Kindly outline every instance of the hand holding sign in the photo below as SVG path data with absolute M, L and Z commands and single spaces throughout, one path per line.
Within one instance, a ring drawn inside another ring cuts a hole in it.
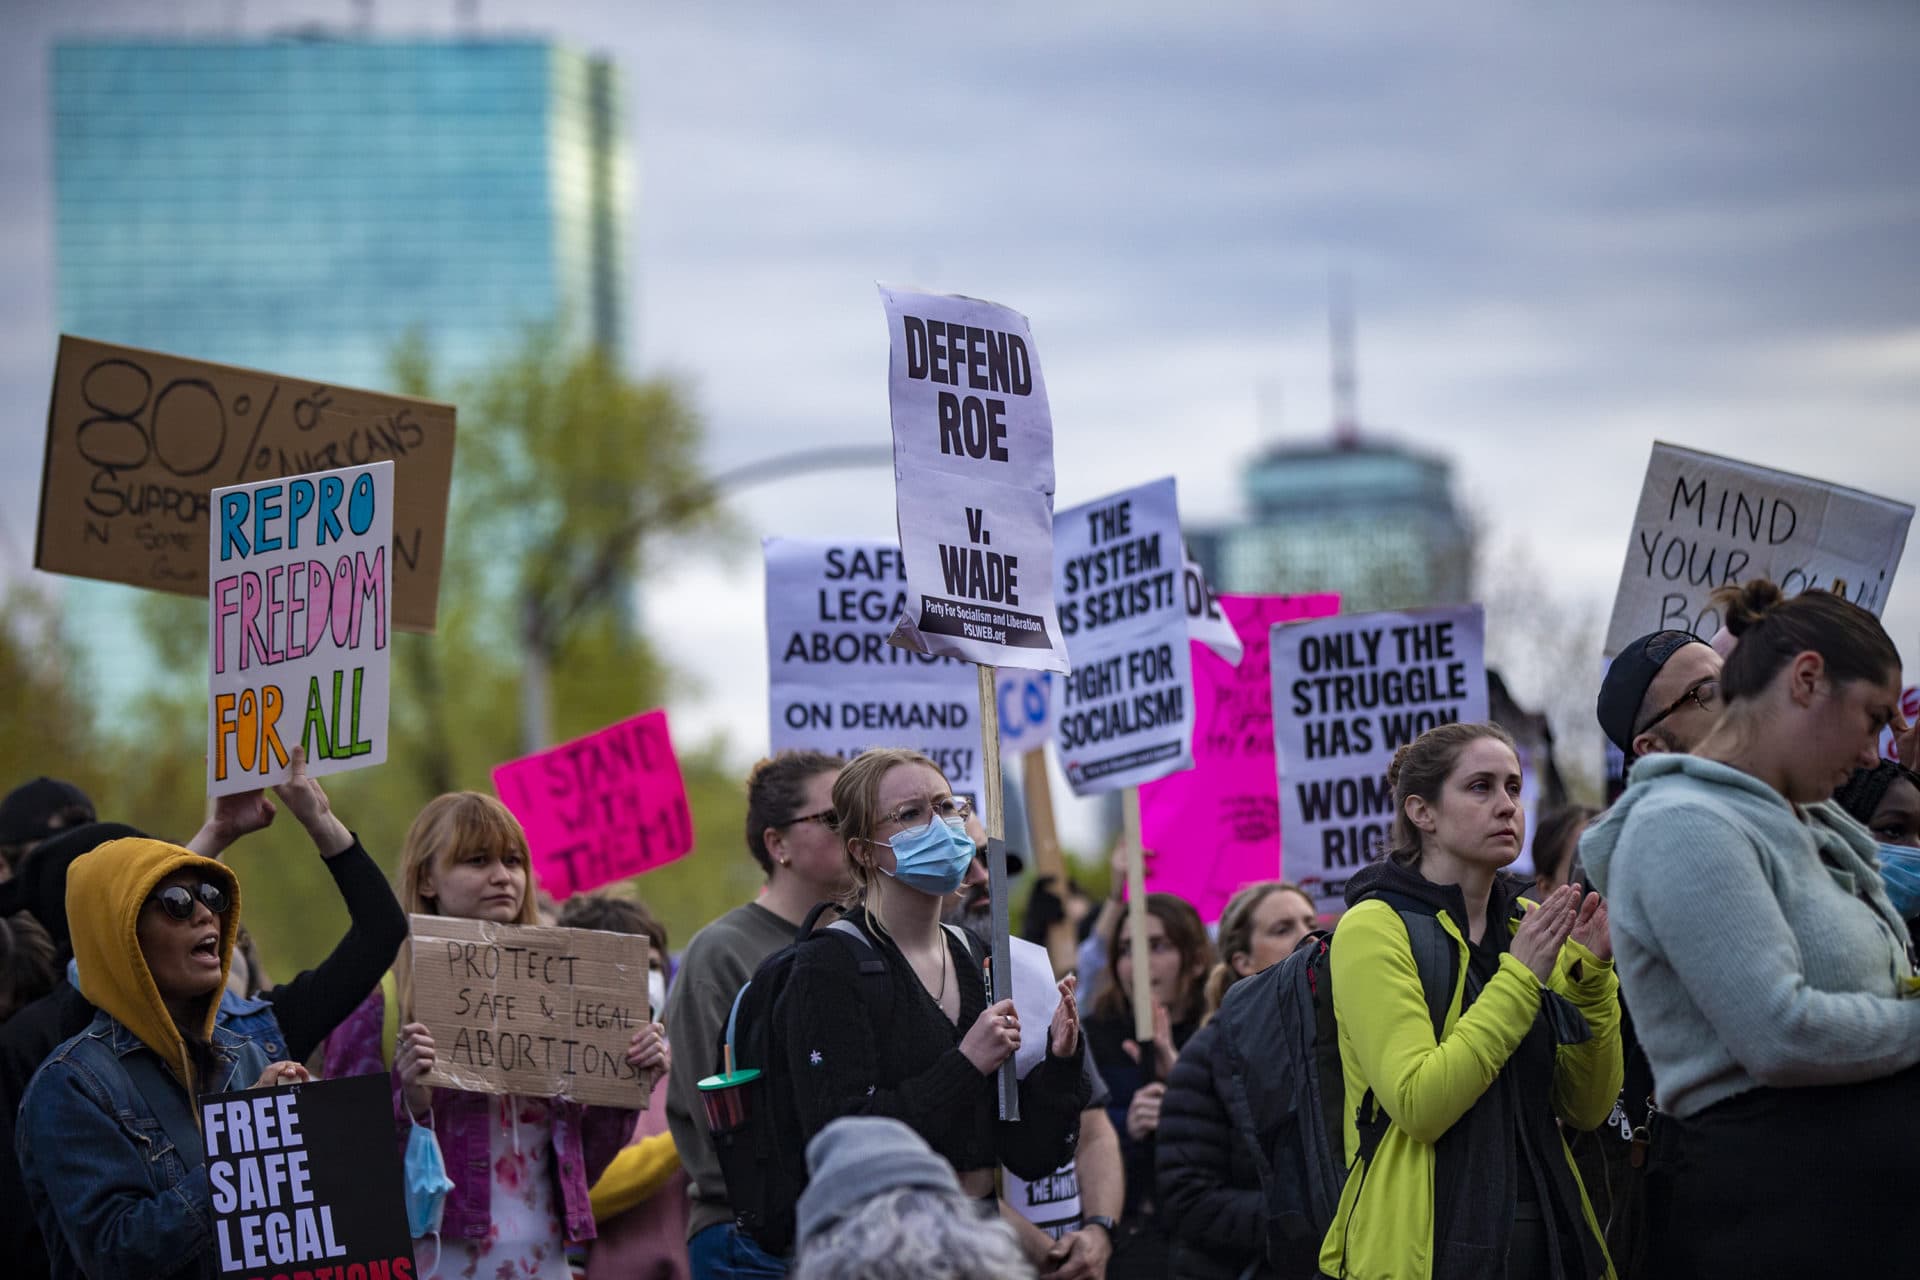
M 311 1082 L 312 1074 L 304 1064 L 291 1061 L 280 1061 L 269 1064 L 252 1087 L 256 1089 Z
M 430 1030 L 424 1023 L 410 1022 L 400 1028 L 394 1065 L 403 1087 L 403 1095 L 410 1112 L 417 1117 L 424 1116 L 431 1106 L 431 1088 L 424 1081 L 437 1063 L 436 1046 Z
M 664 1073 L 670 1070 L 671 1060 L 670 1048 L 666 1042 L 664 1025 L 658 1022 L 649 1022 L 634 1032 L 629 1042 L 626 1058 L 628 1064 L 643 1072 Z

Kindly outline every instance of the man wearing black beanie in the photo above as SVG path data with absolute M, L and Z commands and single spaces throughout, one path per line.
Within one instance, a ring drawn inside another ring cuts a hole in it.
M 1628 764 L 1647 754 L 1690 751 L 1716 722 L 1722 709 L 1718 683 L 1724 660 L 1708 643 L 1684 631 L 1667 630 L 1640 637 L 1623 647 L 1604 675 L 1597 704 L 1598 721 L 1609 739 L 1626 757 Z

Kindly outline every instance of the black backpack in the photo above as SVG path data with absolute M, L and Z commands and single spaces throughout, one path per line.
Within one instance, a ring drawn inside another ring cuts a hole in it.
M 799 946 L 814 933 L 817 920 L 835 904 L 822 902 L 811 909 L 790 943 L 765 959 L 737 993 L 716 1049 L 716 1062 L 732 1062 L 734 1070 L 757 1069 L 761 1075 L 746 1087 L 745 1115 L 738 1127 L 724 1133 L 711 1130 L 736 1224 L 769 1253 L 785 1257 L 793 1247 L 796 1202 L 807 1183 L 805 1141 L 790 1080 L 784 1068 L 784 1054 L 775 1034 L 778 1007 L 785 994 Z M 852 949 L 857 958 L 860 990 L 874 1026 L 884 1026 L 891 1012 L 893 993 L 888 965 L 862 928 L 849 919 L 837 919 L 823 930 Z M 950 924 L 945 928 L 961 939 L 977 962 L 980 958 L 971 934 Z
M 1215 1078 L 1236 1130 L 1248 1139 L 1266 1205 L 1268 1259 L 1286 1272 L 1315 1273 L 1320 1245 L 1335 1216 L 1348 1170 L 1344 1155 L 1344 1074 L 1338 1045 L 1330 962 L 1332 934 L 1319 930 L 1304 937 L 1287 959 L 1231 987 L 1217 1014 L 1224 1079 Z M 1378 894 L 1396 908 L 1405 926 L 1438 1039 L 1451 1001 L 1459 952 L 1435 915 L 1396 894 Z M 1361 1159 L 1370 1161 L 1390 1122 L 1370 1089 L 1357 1107 Z

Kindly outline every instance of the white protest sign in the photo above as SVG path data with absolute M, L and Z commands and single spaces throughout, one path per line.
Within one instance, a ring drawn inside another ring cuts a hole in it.
M 1396 750 L 1439 723 L 1484 721 L 1488 715 L 1483 611 L 1476 605 L 1340 616 L 1274 626 L 1271 641 L 1275 739 L 1281 801 L 1284 873 L 1313 893 L 1322 912 L 1343 910 L 1346 879 L 1382 854 L 1392 816 L 1386 772 Z
M 814 540 L 770 538 L 764 540 L 769 676 L 770 738 L 772 750 L 808 748 L 850 758 L 871 747 L 905 747 L 923 752 L 940 767 L 953 791 L 976 799 L 983 794 L 976 678 L 972 667 L 957 660 L 912 652 L 886 643 L 907 595 L 904 562 L 897 544 L 879 540 Z
M 1016 668 L 999 668 L 996 673 L 996 701 L 1002 751 L 1010 755 L 1042 749 L 1051 739 L 1053 732 L 1053 688 L 1058 677 L 1051 672 Z
M 1020 938 L 1009 939 L 1014 982 L 1012 996 L 1022 1028 L 1032 1029 L 1015 1052 L 1016 1075 L 1023 1080 L 1045 1058 L 1051 1022 L 1060 1000 L 1047 948 Z M 1081 1203 L 1075 1160 L 1071 1160 L 1044 1178 L 1027 1182 L 1002 1166 L 1004 1198 L 1023 1217 L 1056 1239 L 1079 1226 Z
M 1760 577 L 1771 579 L 1789 596 L 1843 582 L 1847 597 L 1879 616 L 1903 553 L 1914 506 L 1804 477 L 1658 442 L 1653 446 L 1603 651 L 1609 658 L 1638 636 L 1665 629 L 1684 630 L 1710 640 L 1722 623 L 1708 599 L 1715 588 Z
M 290 775 L 289 749 L 304 744 L 310 775 L 321 776 L 383 763 L 387 756 L 392 563 L 393 465 L 390 461 L 214 489 L 211 495 L 210 578 L 210 695 L 207 749 L 209 795 L 218 796 L 280 783 Z
M 1189 558 L 1183 562 L 1184 602 L 1189 621 L 1190 639 L 1206 646 L 1225 662 L 1237 668 L 1244 656 L 1244 645 L 1232 622 L 1221 607 L 1215 593 L 1198 564 Z
M 1049 407 L 1027 320 L 1011 309 L 975 299 L 880 287 L 891 340 L 889 386 L 894 448 L 897 519 L 908 579 L 907 604 L 890 639 L 915 652 L 950 655 L 976 664 L 1064 671 L 1068 660 L 1054 611 L 1052 539 L 1053 456 Z
M 1062 695 L 1055 717 L 1053 742 L 1075 794 L 1085 795 L 1135 786 L 1192 766 L 1191 735 L 1192 705 L 1191 649 L 1182 586 L 1183 557 L 1174 480 L 1167 477 L 1061 513 L 1055 521 L 1056 576 L 1060 587 L 1060 622 L 1067 639 L 1073 669 L 1061 682 Z

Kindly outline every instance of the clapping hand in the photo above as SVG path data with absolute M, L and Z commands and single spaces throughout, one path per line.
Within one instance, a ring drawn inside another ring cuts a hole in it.
M 1587 948 L 1599 961 L 1606 962 L 1612 959 L 1608 912 L 1604 899 L 1598 893 L 1588 893 L 1581 905 L 1570 935 L 1572 940 Z

